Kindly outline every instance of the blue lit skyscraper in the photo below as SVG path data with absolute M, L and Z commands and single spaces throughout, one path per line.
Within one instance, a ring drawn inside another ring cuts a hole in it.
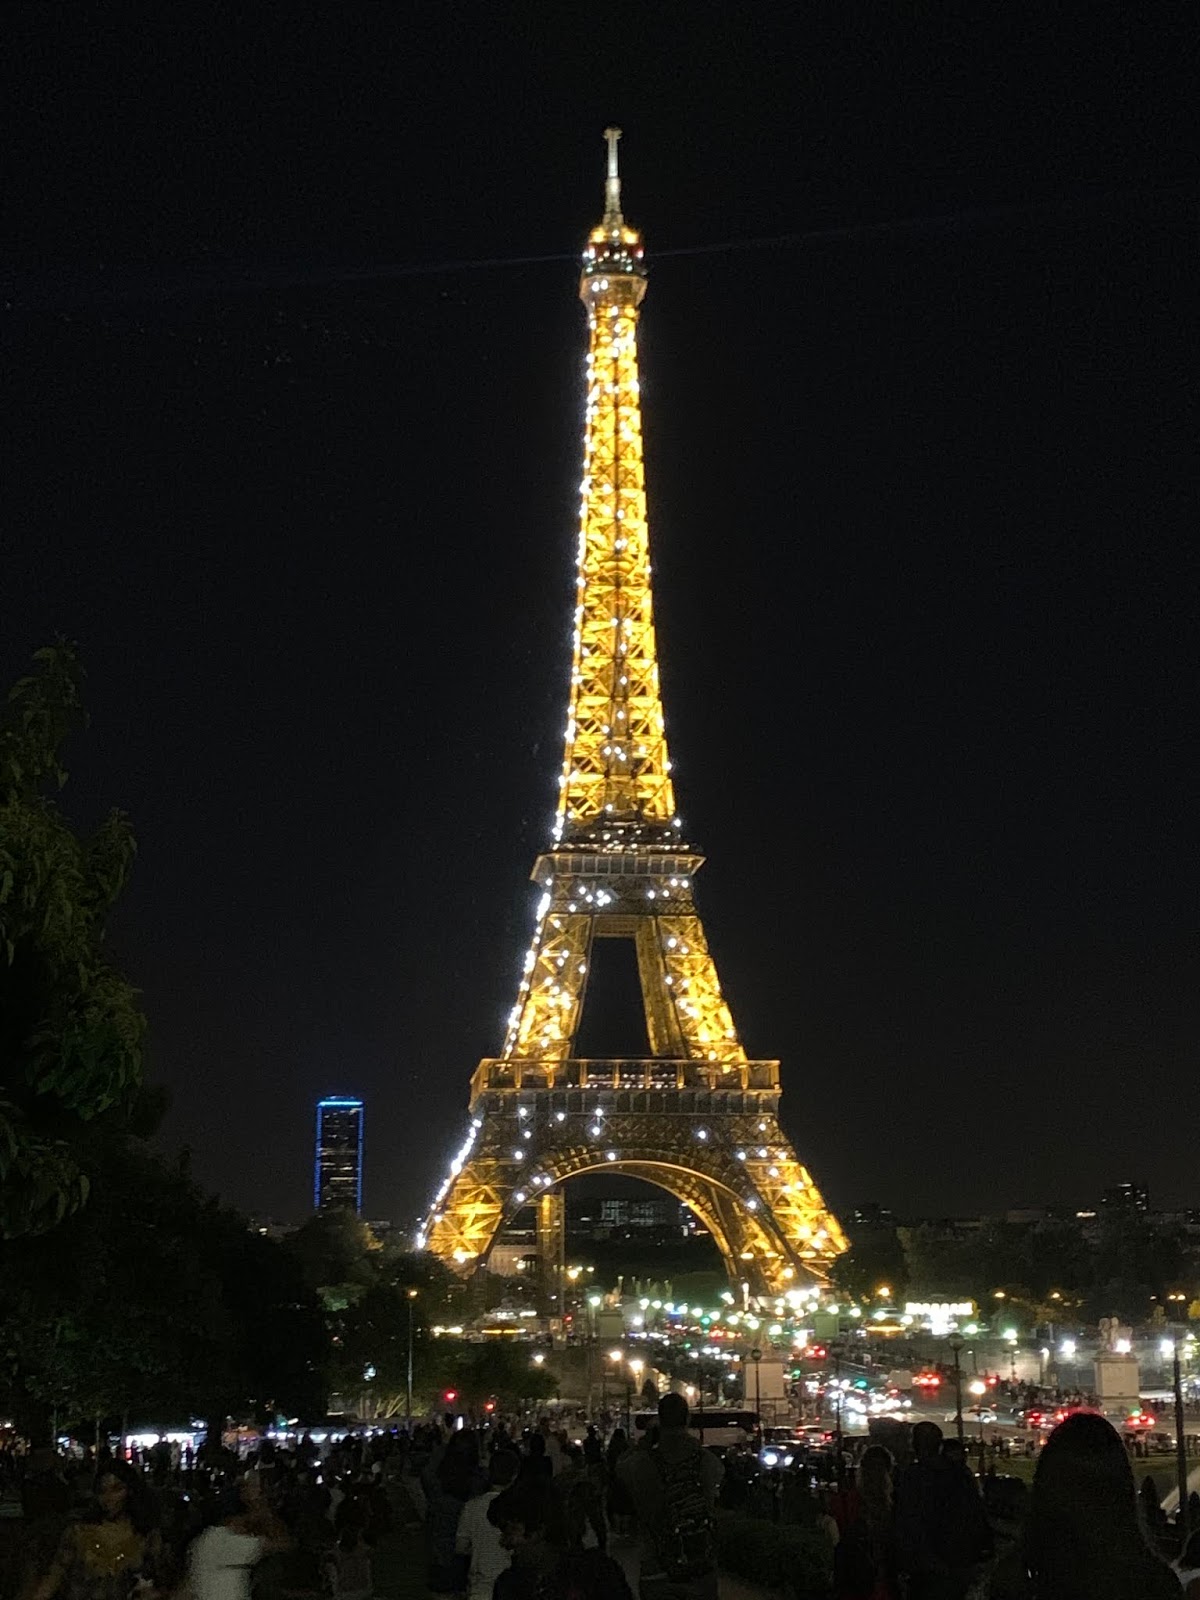
M 317 1107 L 314 1176 L 314 1205 L 317 1210 L 344 1208 L 360 1214 L 362 1202 L 363 1143 L 364 1107 L 361 1098 L 329 1097 L 319 1101 Z

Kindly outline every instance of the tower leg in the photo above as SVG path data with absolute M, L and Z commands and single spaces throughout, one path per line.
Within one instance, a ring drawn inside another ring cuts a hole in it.
M 539 1267 L 541 1310 L 551 1321 L 552 1333 L 561 1334 L 564 1308 L 563 1297 L 565 1278 L 565 1195 L 560 1187 L 542 1193 L 537 1202 L 537 1243 Z

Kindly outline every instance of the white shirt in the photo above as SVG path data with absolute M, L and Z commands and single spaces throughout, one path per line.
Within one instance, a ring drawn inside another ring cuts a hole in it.
M 189 1561 L 190 1588 L 195 1600 L 250 1600 L 251 1570 L 263 1552 L 263 1539 L 254 1536 L 237 1533 L 222 1525 L 216 1525 L 203 1531 L 192 1544 Z
M 467 1501 L 461 1512 L 457 1528 L 456 1548 L 459 1553 L 470 1552 L 468 1600 L 491 1600 L 495 1579 L 510 1566 L 510 1552 L 500 1545 L 500 1530 L 488 1521 L 488 1508 L 501 1490 L 491 1489 Z

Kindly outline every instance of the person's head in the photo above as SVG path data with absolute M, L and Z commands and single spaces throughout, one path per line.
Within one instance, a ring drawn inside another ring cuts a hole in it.
M 628 1441 L 625 1429 L 619 1426 L 613 1430 L 609 1440 L 609 1451 L 618 1452 L 626 1447 Z
M 504 1490 L 516 1480 L 520 1463 L 516 1454 L 511 1451 L 500 1450 L 493 1453 L 489 1461 L 488 1480 L 491 1488 Z
M 594 1430 L 590 1430 L 583 1443 L 583 1452 L 585 1460 L 590 1466 L 603 1460 L 603 1449 L 601 1441 Z
M 956 1437 L 942 1439 L 941 1452 L 944 1459 L 956 1466 L 962 1467 L 966 1465 L 966 1455 L 964 1443 Z
M 153 1524 L 152 1508 L 142 1475 L 125 1462 L 115 1461 L 104 1466 L 96 1485 L 97 1510 L 101 1519 L 112 1521 L 125 1517 L 139 1533 L 146 1533 Z
M 1143 1557 L 1147 1549 L 1140 1524 L 1132 1468 L 1123 1441 L 1109 1423 L 1097 1413 L 1074 1413 L 1052 1431 L 1043 1449 L 1035 1471 L 1026 1533 L 1028 1566 L 1045 1594 L 1105 1593 L 1126 1561 Z
M 546 1496 L 526 1487 L 511 1487 L 506 1489 L 490 1503 L 487 1514 L 489 1522 L 500 1530 L 500 1543 L 504 1548 L 515 1552 L 532 1543 L 544 1541 L 546 1529 Z
M 669 1391 L 658 1400 L 658 1416 L 660 1428 L 665 1431 L 669 1429 L 686 1430 L 689 1418 L 689 1409 L 684 1395 Z
M 533 1432 L 528 1439 L 528 1453 L 531 1458 L 538 1459 L 545 1457 L 547 1448 L 545 1435 L 540 1432 Z
M 884 1509 L 891 1505 L 892 1489 L 893 1459 L 890 1452 L 883 1446 L 873 1444 L 865 1450 L 858 1465 L 857 1476 L 857 1487 L 863 1499 L 869 1505 Z
M 915 1460 L 919 1462 L 929 1462 L 938 1456 L 943 1438 L 942 1430 L 937 1424 L 930 1421 L 921 1421 L 914 1425 L 912 1432 L 912 1447 Z
M 115 1466 L 103 1472 L 97 1484 L 96 1495 L 101 1514 L 105 1520 L 116 1520 L 125 1513 L 131 1493 L 129 1485 L 123 1474 Z

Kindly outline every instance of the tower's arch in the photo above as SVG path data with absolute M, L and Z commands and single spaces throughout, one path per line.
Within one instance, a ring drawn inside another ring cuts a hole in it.
M 618 1175 L 647 1182 L 688 1206 L 712 1236 L 731 1283 L 750 1282 L 756 1291 L 794 1282 L 797 1272 L 790 1264 L 791 1252 L 769 1212 L 759 1206 L 751 1212 L 735 1187 L 736 1173 L 721 1171 L 721 1161 L 690 1162 L 666 1157 L 659 1151 L 630 1152 L 610 1161 L 598 1156 L 594 1150 L 564 1150 L 543 1167 L 549 1182 L 537 1189 L 539 1196 L 563 1189 L 571 1180 L 591 1174 Z M 497 1225 L 498 1235 L 532 1199 L 510 1200 Z

